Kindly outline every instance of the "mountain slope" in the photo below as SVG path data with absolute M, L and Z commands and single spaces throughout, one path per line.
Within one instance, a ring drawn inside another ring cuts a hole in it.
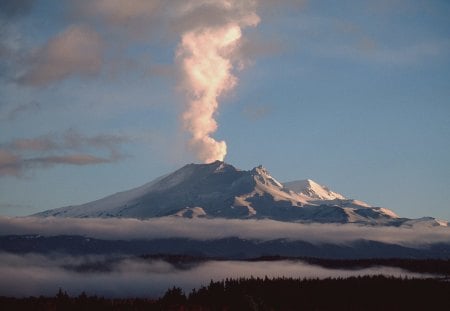
M 147 218 L 167 216 L 192 217 L 249 218 L 267 218 L 284 221 L 345 223 L 385 224 L 398 225 L 407 220 L 397 216 L 394 212 L 384 208 L 372 207 L 363 202 L 349 199 L 311 180 L 289 182 L 284 185 L 271 176 L 267 170 L 260 166 L 248 171 L 238 169 L 223 162 L 218 161 L 208 164 L 189 164 L 170 174 L 161 177 L 140 187 L 112 195 L 96 201 L 77 206 L 71 206 L 45 211 L 34 216 L 77 217 L 106 217 Z
M 322 186 L 310 179 L 304 179 L 306 180 L 301 180 L 289 182 L 284 183 L 284 186 L 296 192 L 318 200 L 326 200 L 343 199 L 341 200 L 347 199 L 342 195 L 332 191 L 326 187 Z
M 264 168 L 258 167 L 250 171 L 239 170 L 228 164 L 217 161 L 210 164 L 189 164 L 174 172 L 138 188 L 123 192 L 92 202 L 78 206 L 71 206 L 48 211 L 37 214 L 41 216 L 85 217 L 127 217 L 146 218 L 173 215 L 193 214 L 186 212 L 195 208 L 196 214 L 208 215 L 214 217 L 237 218 L 247 217 L 258 214 L 254 208 L 264 211 L 270 210 L 272 206 L 302 206 L 308 202 L 303 197 L 291 191 L 284 189 L 283 185 L 270 176 Z

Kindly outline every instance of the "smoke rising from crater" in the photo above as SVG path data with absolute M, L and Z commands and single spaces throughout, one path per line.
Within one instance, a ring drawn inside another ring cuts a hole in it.
M 232 89 L 237 83 L 237 78 L 233 74 L 233 69 L 238 61 L 236 57 L 242 35 L 242 28 L 250 26 L 256 26 L 259 22 L 259 18 L 254 11 L 255 2 L 251 1 L 246 2 L 234 1 L 222 1 L 214 4 L 218 10 L 223 11 L 222 18 L 212 23 L 206 23 L 198 25 L 191 25 L 190 29 L 182 33 L 181 41 L 178 47 L 176 57 L 182 73 L 182 84 L 188 98 L 187 106 L 182 116 L 183 128 L 191 134 L 189 145 L 201 162 L 208 163 L 217 160 L 223 160 L 227 152 L 227 147 L 225 141 L 217 141 L 211 136 L 218 128 L 215 116 L 219 106 L 219 97 L 224 93 Z M 199 2 L 198 7 L 187 10 L 198 11 L 206 3 L 210 6 L 213 4 L 206 2 Z

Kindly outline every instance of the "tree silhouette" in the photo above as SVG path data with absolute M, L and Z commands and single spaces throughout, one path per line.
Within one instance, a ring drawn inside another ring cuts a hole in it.
M 54 297 L 36 297 L 22 298 L 0 297 L 0 310 L 149 310 L 190 310 L 194 311 L 221 310 L 399 310 L 450 310 L 450 282 L 446 279 L 418 279 L 398 278 L 382 276 L 364 276 L 362 277 L 315 279 L 273 278 L 250 278 L 228 279 L 220 281 L 211 281 L 208 285 L 192 290 L 187 297 L 179 286 L 168 289 L 161 299 L 155 300 L 140 298 L 110 299 L 94 296 L 89 296 L 83 293 L 76 297 L 71 297 L 61 288 Z

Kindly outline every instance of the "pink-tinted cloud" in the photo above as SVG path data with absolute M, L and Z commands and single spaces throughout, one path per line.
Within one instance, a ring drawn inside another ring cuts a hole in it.
M 99 73 L 102 65 L 103 44 L 102 40 L 98 34 L 87 26 L 82 26 L 76 25 L 70 27 L 51 39 L 30 58 L 30 66 L 23 76 L 19 80 L 20 83 L 33 86 L 42 86 L 59 81 L 73 75 L 80 75 L 87 76 Z
M 124 157 L 118 147 L 128 140 L 126 138 L 112 135 L 100 135 L 89 137 L 84 136 L 73 130 L 69 130 L 62 135 L 49 135 L 33 138 L 17 139 L 0 145 L 0 177 L 5 176 L 22 176 L 27 170 L 37 168 L 48 168 L 57 165 L 89 165 L 116 162 Z M 98 153 L 103 153 L 103 155 L 98 155 Z
M 222 1 L 214 0 L 129 0 L 125 1 L 115 0 L 81 0 L 65 3 L 62 7 L 66 9 L 63 13 L 71 25 L 30 53 L 24 50 L 12 51 L 5 45 L 0 42 L 0 54 L 11 54 L 6 65 L 13 67 L 8 74 L 3 74 L 23 85 L 46 86 L 73 76 L 83 77 L 95 75 L 101 72 L 124 70 L 141 70 L 149 64 L 149 54 L 145 59 L 146 66 L 138 66 L 134 62 L 143 62 L 134 58 L 129 60 L 124 51 L 131 43 L 156 41 L 176 40 L 185 32 L 203 28 L 215 28 L 247 18 L 249 12 L 264 12 L 265 16 L 271 16 L 275 12 L 288 9 L 291 11 L 303 6 L 304 1 L 285 0 L 280 3 L 267 0 Z M 1 1 L 0 8 L 6 17 L 26 14 L 35 5 L 35 0 Z M 252 59 L 253 53 L 262 50 L 264 54 L 269 50 L 274 51 L 276 44 L 261 42 L 253 44 L 251 38 L 238 47 L 235 52 L 242 59 L 242 54 Z M 17 77 L 17 72 L 22 72 L 21 76 Z M 159 74 L 154 70 L 151 74 Z M 104 53 L 108 49 L 108 55 Z
M 34 165 L 39 164 L 46 165 L 65 164 L 80 165 L 84 165 L 104 163 L 112 162 L 114 159 L 114 157 L 108 158 L 104 158 L 91 155 L 87 154 L 71 154 L 73 155 L 58 156 L 36 157 L 38 158 L 27 159 L 23 160 L 23 163 L 28 164 Z
M 96 18 L 100 17 L 103 21 L 116 26 L 126 27 L 140 19 L 152 19 L 158 11 L 162 8 L 164 1 L 160 0 L 129 0 L 125 1 L 119 0 L 98 0 L 94 1 L 88 0 L 81 0 L 74 3 L 75 12 L 82 16 L 88 16 Z M 170 1 L 164 5 L 168 5 L 172 2 L 178 2 L 176 1 Z
M 114 149 L 118 145 L 128 140 L 124 137 L 112 135 L 105 135 L 85 136 L 72 129 L 66 131 L 60 135 L 50 134 L 32 138 L 19 138 L 6 143 L 0 144 L 0 148 L 6 149 L 17 152 L 34 151 L 42 151 L 46 152 L 53 151 L 76 150 L 84 150 L 90 148 L 95 148 Z
M 37 168 L 48 168 L 57 165 L 76 165 L 80 166 L 115 162 L 121 158 L 121 156 L 117 154 L 112 154 L 107 157 L 101 157 L 88 154 L 74 154 L 55 156 L 49 156 L 25 158 L 19 155 L 0 149 L 0 177 L 5 176 L 12 176 L 19 177 L 23 175 L 26 170 Z
M 17 176 L 19 175 L 18 164 L 21 160 L 19 156 L 12 153 L 6 150 L 4 150 L 0 149 L 0 176 Z
M 33 139 L 27 138 L 17 139 L 13 141 L 9 144 L 9 149 L 21 151 L 46 151 L 50 150 L 55 149 L 59 146 L 53 141 L 52 141 L 50 137 L 42 137 L 38 138 L 31 138 Z
M 217 160 L 223 160 L 227 152 L 226 141 L 217 141 L 211 136 L 218 128 L 215 116 L 219 107 L 219 97 L 224 93 L 231 90 L 237 83 L 237 77 L 232 73 L 237 61 L 233 59 L 242 37 L 243 28 L 257 25 L 260 20 L 255 11 L 254 1 L 218 1 L 216 2 L 206 2 L 210 5 L 193 4 L 185 8 L 183 30 L 181 41 L 178 47 L 176 56 L 182 75 L 182 86 L 188 97 L 187 106 L 182 116 L 183 126 L 192 135 L 189 144 L 200 161 L 207 163 Z M 214 18 L 217 12 L 221 12 L 220 17 Z

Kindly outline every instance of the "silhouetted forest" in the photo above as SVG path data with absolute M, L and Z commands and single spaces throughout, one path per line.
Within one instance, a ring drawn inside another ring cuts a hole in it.
M 186 296 L 180 288 L 175 287 L 170 289 L 159 300 L 143 299 L 108 299 L 95 296 L 88 296 L 84 293 L 77 297 L 70 297 L 61 289 L 55 297 L 6 298 L 0 297 L 1 310 L 182 310 L 360 310 L 450 310 L 450 284 L 449 280 L 425 279 L 404 279 L 381 276 L 366 276 L 343 279 L 339 278 L 322 280 L 312 279 L 307 280 L 287 278 L 270 278 L 231 279 L 215 282 L 211 281 L 209 285 L 193 290 Z

